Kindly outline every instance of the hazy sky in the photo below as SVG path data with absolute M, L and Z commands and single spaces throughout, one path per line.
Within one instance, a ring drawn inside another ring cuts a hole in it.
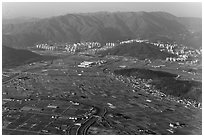
M 77 3 L 71 2 L 31 2 L 15 2 L 3 2 L 2 12 L 3 18 L 29 17 L 40 17 L 40 18 L 53 16 L 62 15 L 69 13 L 91 12 L 104 11 L 112 11 L 110 12 L 119 11 L 152 11 L 163 11 L 171 13 L 177 16 L 184 17 L 182 16 L 197 17 L 202 17 L 202 3 L 194 2 L 196 3 L 188 2 L 179 2 L 181 3 L 175 2 L 163 2 L 165 3 L 157 2 L 143 2 L 145 3 L 139 2 L 126 2 L 128 3 L 120 2 L 95 2 L 97 3 L 91 2 L 75 2 Z

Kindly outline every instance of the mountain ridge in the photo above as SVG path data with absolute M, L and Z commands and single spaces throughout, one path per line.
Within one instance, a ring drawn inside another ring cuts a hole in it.
M 194 28 L 190 25 L 182 23 L 185 21 L 179 21 L 179 17 L 173 15 L 165 12 L 112 12 L 114 13 L 106 12 L 96 12 L 98 13 L 74 14 L 69 14 L 48 18 L 42 19 L 32 22 L 27 22 L 16 24 L 7 24 L 3 25 L 2 29 L 3 33 L 3 45 L 11 45 L 12 47 L 23 48 L 32 46 L 37 42 L 45 42 L 50 40 L 56 42 L 71 42 L 88 41 L 111 42 L 119 40 L 129 39 L 133 38 L 137 38 L 152 39 L 150 38 L 159 39 L 160 36 L 175 40 L 183 38 L 186 35 L 192 35 L 187 27 L 190 26 Z M 193 24 L 195 22 L 191 23 L 189 20 L 189 24 Z

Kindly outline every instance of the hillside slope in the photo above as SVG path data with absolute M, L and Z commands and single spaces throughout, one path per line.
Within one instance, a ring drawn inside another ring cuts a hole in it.
M 190 99 L 195 100 L 199 102 L 202 102 L 202 83 L 200 82 L 195 81 L 179 80 L 175 78 L 176 76 L 177 75 L 166 72 L 149 70 L 150 69 L 129 68 L 131 69 L 124 69 L 116 70 L 113 72 L 117 75 L 119 75 L 128 76 L 126 77 L 134 76 L 138 78 L 145 79 L 147 80 L 150 79 L 153 81 L 149 83 L 154 86 L 155 86 L 156 89 L 158 89 L 164 93 L 168 95 L 172 95 L 177 97 Z
M 55 58 L 50 56 L 42 56 L 40 55 L 27 50 L 17 49 L 11 48 L 6 46 L 2 46 L 2 67 L 5 68 L 9 68 L 14 67 L 28 63 L 34 62 L 37 61 L 53 59 Z
M 160 51 L 160 48 L 155 46 L 151 44 L 145 43 L 135 43 L 137 42 L 133 43 L 124 44 L 114 47 L 114 48 L 99 52 L 102 56 L 109 55 L 127 56 L 135 57 L 139 59 L 163 59 L 163 60 L 167 58 L 168 57 L 175 57 L 175 55 L 171 54 L 166 52 Z
M 38 20 L 33 22 L 27 22 L 16 24 L 4 24 L 2 29 L 3 31 L 3 45 L 9 45 L 13 47 L 25 47 L 32 46 L 37 42 L 46 42 L 50 40 L 54 42 L 71 42 L 88 41 L 111 42 L 118 40 L 121 40 L 133 38 L 156 39 L 161 39 L 167 38 L 171 40 L 180 39 L 186 39 L 185 36 L 188 35 L 193 35 L 187 30 L 190 30 L 186 27 L 190 25 L 185 25 L 178 19 L 181 19 L 177 17 L 168 13 L 160 12 L 117 12 L 113 13 L 105 12 L 99 12 L 95 13 L 73 14 L 68 14 L 63 16 L 59 16 L 51 18 Z M 191 44 L 190 46 L 195 46 Z

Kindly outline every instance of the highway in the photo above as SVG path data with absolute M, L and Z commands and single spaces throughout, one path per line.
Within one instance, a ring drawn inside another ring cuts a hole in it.
M 106 108 L 101 108 L 100 105 L 94 105 L 93 107 L 95 108 L 96 112 L 93 114 L 84 122 L 80 125 L 74 125 L 74 124 L 70 126 L 67 130 L 67 133 L 71 135 L 86 135 L 88 131 L 88 130 L 90 127 L 91 126 L 97 121 L 99 117 L 104 117 L 104 116 L 106 112 Z M 40 69 L 45 68 L 49 66 L 51 64 L 46 64 L 48 65 L 32 68 L 21 71 L 24 72 L 30 72 L 38 70 L 42 70 Z M 17 77 L 21 75 L 21 73 L 16 73 L 10 76 L 10 77 L 5 79 L 3 83 L 4 84 L 5 84 L 11 81 Z M 94 75 L 93 77 L 95 77 Z M 97 76 L 98 78 L 98 75 Z
M 90 126 L 96 122 L 98 118 L 93 116 L 91 117 L 77 129 L 76 135 L 86 135 L 88 130 Z
M 88 130 L 90 127 L 91 126 L 96 122 L 99 117 L 104 117 L 104 115 L 105 115 L 107 111 L 106 108 L 102 108 L 102 109 L 98 107 L 94 106 L 94 107 L 96 110 L 96 112 L 89 118 L 77 128 L 76 129 L 76 125 L 74 125 L 70 126 L 67 130 L 69 132 L 66 132 L 70 135 L 86 135 L 88 131 Z

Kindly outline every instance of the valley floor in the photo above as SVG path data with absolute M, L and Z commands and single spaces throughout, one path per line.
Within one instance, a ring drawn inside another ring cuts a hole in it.
M 90 134 L 94 135 L 103 134 L 121 134 L 125 135 L 132 134 L 157 134 L 168 135 L 172 134 L 181 135 L 202 135 L 202 107 L 200 102 L 186 102 L 177 97 L 167 95 L 158 90 L 154 87 L 148 85 L 143 79 L 137 79 L 135 84 L 129 79 L 120 75 L 115 75 L 114 70 L 124 68 L 146 68 L 156 70 L 165 70 L 168 72 L 173 72 L 181 75 L 180 79 L 202 81 L 199 73 L 192 74 L 181 72 L 185 66 L 179 66 L 166 64 L 166 67 L 155 69 L 156 64 L 152 65 L 141 61 L 123 60 L 119 58 L 115 59 L 106 57 L 103 58 L 80 55 L 72 55 L 52 61 L 37 62 L 7 70 L 3 70 L 3 84 L 2 88 L 3 92 L 2 125 L 3 129 L 1 134 L 22 134 L 26 135 L 47 134 L 69 134 L 73 135 L 84 134 Z M 105 62 L 98 64 L 96 63 L 86 67 L 77 66 L 84 61 L 99 62 L 105 59 Z

